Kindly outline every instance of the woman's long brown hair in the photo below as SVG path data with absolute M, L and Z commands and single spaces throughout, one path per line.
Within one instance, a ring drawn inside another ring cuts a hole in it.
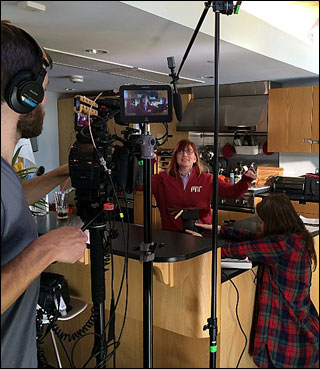
M 288 235 L 297 234 L 303 236 L 308 254 L 313 264 L 313 270 L 315 270 L 317 265 L 317 259 L 312 235 L 307 230 L 304 224 L 295 210 L 289 198 L 284 194 L 273 194 L 264 198 L 262 202 L 258 203 L 256 208 L 258 215 L 264 223 L 263 236 L 276 235 Z
M 199 154 L 198 150 L 195 144 L 191 141 L 187 139 L 183 139 L 178 142 L 175 147 L 173 151 L 172 157 L 167 169 L 167 171 L 168 175 L 173 176 L 177 178 L 179 174 L 179 168 L 177 162 L 177 155 L 178 151 L 186 149 L 190 146 L 191 146 L 196 156 L 196 161 L 193 166 L 197 168 L 198 175 L 200 175 L 202 171 L 200 167 Z

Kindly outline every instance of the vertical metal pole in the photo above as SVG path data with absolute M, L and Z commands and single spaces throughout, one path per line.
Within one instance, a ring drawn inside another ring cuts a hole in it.
M 153 261 L 144 261 L 143 264 L 143 368 L 153 368 Z M 152 240 L 152 185 L 151 180 L 152 170 L 151 172 L 152 159 L 143 159 L 143 188 L 144 194 L 143 198 L 144 204 L 144 241 L 145 245 L 151 244 Z M 148 133 L 147 126 L 144 134 Z
M 217 319 L 216 315 L 217 297 L 217 255 L 218 237 L 217 233 L 218 217 L 218 212 L 217 208 L 218 204 L 218 146 L 219 124 L 219 40 L 220 36 L 219 32 L 220 26 L 220 12 L 215 12 L 215 75 L 214 73 L 215 81 L 215 101 L 214 124 L 214 147 L 213 170 L 213 199 L 212 206 L 213 210 L 212 215 L 212 274 L 212 300 L 211 307 L 210 342 L 210 368 L 216 368 L 217 337 Z

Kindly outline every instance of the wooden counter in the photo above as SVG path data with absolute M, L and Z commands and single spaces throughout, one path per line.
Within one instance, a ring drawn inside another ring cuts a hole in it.
M 208 332 L 202 329 L 210 316 L 211 300 L 211 256 L 210 245 L 200 244 L 206 241 L 184 234 L 174 234 L 176 241 L 181 235 L 184 241 L 197 242 L 193 245 L 189 244 L 190 249 L 198 250 L 198 254 L 193 256 L 188 251 L 183 254 L 188 257 L 179 262 L 179 252 L 177 251 L 172 262 L 164 262 L 166 251 L 162 249 L 159 258 L 160 262 L 153 262 L 153 366 L 161 368 L 182 368 L 209 367 L 209 343 Z M 131 247 L 129 262 L 129 281 L 127 314 L 119 348 L 116 355 L 116 367 L 143 367 L 142 316 L 143 309 L 142 292 L 143 287 L 142 263 Z M 227 280 L 221 284 L 220 268 L 218 268 L 218 334 L 217 367 L 226 368 L 235 367 L 245 344 L 245 340 L 237 321 L 236 314 L 237 293 L 232 283 Z M 239 301 L 238 310 L 240 321 L 248 340 L 247 346 L 238 368 L 255 368 L 252 358 L 248 353 L 249 340 L 252 321 L 255 290 L 254 279 L 257 267 L 252 270 L 246 270 L 231 279 L 239 291 Z M 63 274 L 69 282 L 71 294 L 86 301 L 91 305 L 90 267 L 79 262 L 73 265 L 56 263 L 47 270 Z M 74 351 L 74 361 L 78 368 L 90 357 L 93 344 L 93 337 L 92 333 L 78 342 Z M 90 316 L 90 307 L 72 321 L 59 322 L 59 326 L 63 331 L 71 333 L 83 326 Z M 114 255 L 114 291 L 117 298 L 124 262 L 124 256 Z M 125 286 L 116 312 L 116 337 L 119 337 L 125 313 Z M 313 275 L 311 290 L 311 299 L 319 310 L 319 266 Z M 109 317 L 111 270 L 106 272 L 106 322 Z M 56 363 L 50 338 L 47 338 L 44 347 L 47 356 L 51 365 Z M 236 223 L 255 232 L 257 224 L 253 217 Z M 63 349 L 58 341 L 59 350 L 62 354 L 64 367 L 70 367 L 63 354 Z M 319 256 L 319 234 L 314 234 L 316 250 Z M 67 348 L 70 353 L 75 342 L 65 342 Z M 154 231 L 154 240 L 165 231 Z M 86 367 L 94 367 L 96 363 L 93 359 Z M 170 249 L 169 238 L 165 238 L 166 246 Z M 118 245 L 114 243 L 115 252 L 119 253 Z M 111 359 L 107 367 L 114 366 Z M 220 260 L 220 250 L 218 250 L 218 263 Z

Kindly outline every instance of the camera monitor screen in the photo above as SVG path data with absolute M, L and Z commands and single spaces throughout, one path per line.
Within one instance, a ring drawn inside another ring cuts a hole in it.
M 127 86 L 121 86 L 119 90 L 120 96 L 120 120 L 124 123 L 141 123 L 164 122 L 170 122 L 172 119 L 172 97 L 171 86 L 167 85 L 129 85 Z

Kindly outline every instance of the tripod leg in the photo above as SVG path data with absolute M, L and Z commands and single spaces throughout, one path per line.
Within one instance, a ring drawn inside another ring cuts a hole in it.
M 62 368 L 62 366 L 58 350 L 56 342 L 54 335 L 54 333 L 51 328 L 50 332 L 51 336 L 51 338 L 53 343 L 55 354 L 57 361 L 59 369 L 60 368 Z

